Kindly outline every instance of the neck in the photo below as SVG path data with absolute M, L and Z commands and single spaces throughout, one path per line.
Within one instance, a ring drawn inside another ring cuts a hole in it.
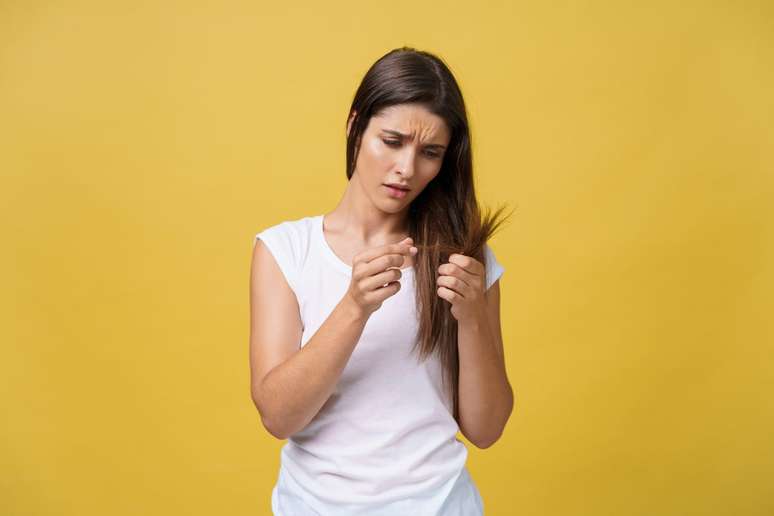
M 353 174 L 342 197 L 334 210 L 325 216 L 326 228 L 340 234 L 344 234 L 361 241 L 366 245 L 381 245 L 389 242 L 398 241 L 408 235 L 408 207 L 399 212 L 393 213 L 383 211 L 376 206 L 367 195 L 360 182 L 357 174 Z

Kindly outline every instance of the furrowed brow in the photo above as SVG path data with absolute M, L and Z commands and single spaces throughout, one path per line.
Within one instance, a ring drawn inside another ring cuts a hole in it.
M 402 139 L 409 138 L 410 135 L 398 132 L 399 131 L 388 129 L 382 129 L 383 132 L 396 136 Z M 431 148 L 430 147 L 434 148 L 445 149 L 446 146 L 439 144 L 427 144 L 425 147 Z

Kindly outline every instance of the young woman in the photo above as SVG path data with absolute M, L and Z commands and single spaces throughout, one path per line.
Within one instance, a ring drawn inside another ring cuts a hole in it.
M 441 59 L 429 53 L 405 47 L 389 52 L 370 67 L 356 93 L 347 119 L 347 186 L 338 205 L 330 213 L 281 222 L 257 234 L 252 258 L 250 358 L 252 398 L 266 429 L 279 439 L 289 439 L 281 451 L 281 467 L 271 496 L 274 515 L 329 515 L 472 516 L 484 514 L 482 498 L 466 468 L 467 448 L 456 436 L 458 431 L 479 448 L 488 448 L 500 437 L 515 402 L 505 368 L 499 310 L 499 277 L 505 271 L 486 242 L 503 220 L 480 214 L 474 191 L 469 128 L 463 99 L 456 81 Z

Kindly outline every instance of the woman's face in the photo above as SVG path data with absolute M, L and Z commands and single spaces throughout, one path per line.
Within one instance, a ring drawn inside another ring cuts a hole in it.
M 404 210 L 439 172 L 450 140 L 450 131 L 443 119 L 432 113 L 419 103 L 392 105 L 371 118 L 363 134 L 354 172 L 364 191 L 376 206 L 386 212 L 395 213 Z M 402 193 L 386 185 L 391 183 L 400 185 L 409 190 Z

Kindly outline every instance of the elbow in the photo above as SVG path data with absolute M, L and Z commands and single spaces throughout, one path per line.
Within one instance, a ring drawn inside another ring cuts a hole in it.
M 482 449 L 486 449 L 490 447 L 500 439 L 502 434 L 501 432 L 489 437 L 477 439 L 475 441 L 471 441 L 477 448 Z
M 286 440 L 289 436 L 290 432 L 289 432 L 284 428 L 280 425 L 276 424 L 274 419 L 271 418 L 270 415 L 265 412 L 258 409 L 260 416 L 262 424 L 268 433 L 274 437 L 280 440 Z
M 502 434 L 502 428 L 494 432 L 480 433 L 473 433 L 460 428 L 463 434 L 470 443 L 480 449 L 485 449 L 490 447 L 499 440 Z
M 270 435 L 280 440 L 285 440 L 289 437 L 288 433 L 276 425 L 272 424 L 270 420 L 262 415 L 261 420 L 264 427 Z
M 257 393 L 253 390 L 252 395 L 252 401 L 259 414 L 262 424 L 266 431 L 274 437 L 280 440 L 285 440 L 289 436 L 288 432 L 279 425 L 275 424 L 273 419 L 270 415 L 270 411 L 265 407 Z
M 514 398 L 511 390 L 511 393 L 507 408 L 503 417 L 500 418 L 500 424 L 495 425 L 489 432 L 476 436 L 470 436 L 474 438 L 469 438 L 470 442 L 480 449 L 486 449 L 492 446 L 502 437 L 505 428 L 514 408 Z

